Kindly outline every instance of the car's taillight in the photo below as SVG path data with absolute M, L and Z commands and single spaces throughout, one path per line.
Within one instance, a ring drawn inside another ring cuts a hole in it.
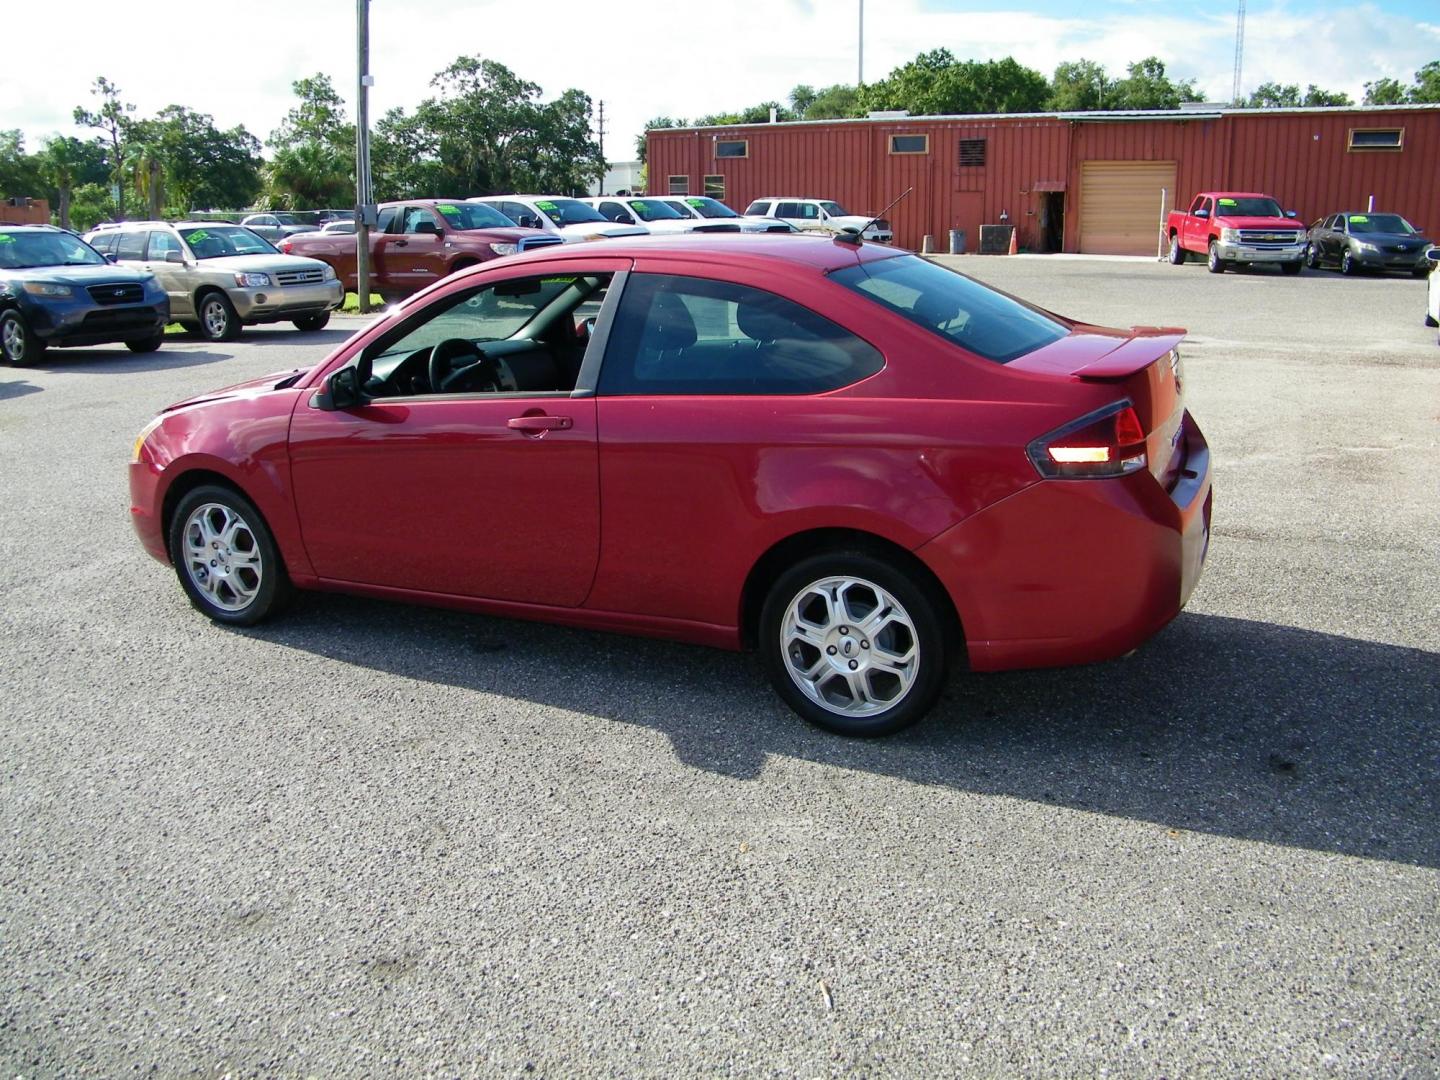
M 289 253 L 291 245 L 291 241 L 289 237 L 278 240 L 275 245 L 277 249 L 284 253 Z
M 1084 416 L 1031 442 L 1027 448 L 1027 454 L 1039 473 L 1046 478 L 1084 478 L 1120 476 L 1143 469 L 1147 464 L 1145 432 L 1131 402 L 1124 400 Z

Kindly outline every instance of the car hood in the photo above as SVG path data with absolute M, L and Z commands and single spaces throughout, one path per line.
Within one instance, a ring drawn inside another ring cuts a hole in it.
M 881 229 L 888 228 L 888 223 L 883 220 L 876 220 L 863 215 L 849 215 L 845 216 L 831 216 L 828 222 L 841 228 L 853 228 L 858 230 L 865 226 L 869 225 L 873 222 L 874 226 Z
M 1298 220 L 1281 217 L 1265 217 L 1218 215 L 1213 220 L 1224 227 L 1243 229 L 1260 229 L 1280 231 L 1285 230 L 1303 233 L 1307 230 Z
M 650 230 L 643 226 L 604 222 L 586 222 L 557 227 L 556 231 L 561 235 L 577 239 L 595 236 L 616 237 L 648 235 Z
M 236 255 L 202 259 L 198 264 L 201 269 L 213 269 L 218 271 L 247 272 L 278 272 L 312 270 L 326 265 L 321 260 L 293 255 L 260 253 L 247 255 Z
M 143 283 L 154 279 L 149 271 L 138 270 L 107 263 L 101 265 L 48 266 L 0 270 L 0 281 L 23 281 L 78 285 L 85 286 L 102 283 L 137 282 Z
M 249 380 L 182 400 L 165 407 L 162 411 L 167 413 L 197 405 L 235 398 L 254 397 L 293 385 L 312 369 L 308 368 L 292 368 Z
M 1350 235 L 1350 239 L 1361 242 L 1391 245 L 1403 245 L 1416 250 L 1428 248 L 1432 244 L 1427 238 L 1418 235 L 1401 233 L 1364 233 Z

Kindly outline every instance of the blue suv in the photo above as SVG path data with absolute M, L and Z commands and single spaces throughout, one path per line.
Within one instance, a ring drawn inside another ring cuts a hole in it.
M 44 225 L 0 227 L 0 353 L 8 363 L 19 366 L 34 363 L 48 346 L 81 346 L 123 342 L 134 352 L 151 352 L 160 347 L 169 317 L 169 299 L 152 274 L 115 266 L 72 233 Z

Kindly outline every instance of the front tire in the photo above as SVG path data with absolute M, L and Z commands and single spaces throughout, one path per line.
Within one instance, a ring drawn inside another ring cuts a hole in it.
M 1210 273 L 1215 274 L 1223 273 L 1225 269 L 1225 264 L 1219 255 L 1218 246 L 1215 241 L 1211 241 L 1208 246 L 1207 263 L 1207 268 Z
M 0 317 L 0 353 L 8 364 L 19 367 L 28 366 L 38 361 L 45 350 L 46 344 L 28 326 L 23 316 L 18 311 L 10 310 Z
M 214 621 L 228 625 L 248 626 L 260 622 L 288 602 L 292 589 L 269 528 L 254 504 L 231 488 L 205 484 L 187 493 L 176 507 L 169 526 L 169 550 L 178 578 L 192 605 Z
M 330 319 L 330 312 L 326 311 L 315 315 L 306 316 L 292 320 L 294 327 L 303 332 L 314 332 L 323 329 L 328 323 Z
M 783 700 L 804 719 L 828 731 L 847 736 L 871 737 L 890 734 L 916 723 L 932 708 L 945 683 L 946 647 L 942 621 L 934 600 L 913 577 L 888 562 L 861 552 L 833 552 L 806 558 L 782 574 L 767 594 L 760 620 L 760 653 L 774 688 Z
M 1306 265 L 1313 270 L 1318 270 L 1321 266 L 1321 260 L 1319 251 L 1314 244 L 1309 244 L 1306 249 L 1305 258 Z
M 1176 234 L 1171 234 L 1168 261 L 1173 265 L 1182 265 L 1186 260 L 1186 251 L 1181 247 Z
M 1343 253 L 1340 262 L 1340 271 L 1342 275 L 1351 276 L 1355 275 L 1358 271 L 1359 267 L 1354 258 L 1350 250 L 1346 249 Z
M 157 351 L 163 343 L 163 332 L 147 338 L 125 342 L 128 349 L 134 353 L 141 354 Z
M 215 342 L 230 341 L 238 337 L 241 330 L 241 323 L 231 303 L 222 292 L 209 292 L 200 298 L 198 305 L 199 325 L 200 336 L 208 341 Z

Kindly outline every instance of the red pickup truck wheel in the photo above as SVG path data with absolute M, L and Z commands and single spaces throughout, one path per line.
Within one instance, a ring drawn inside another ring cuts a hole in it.
M 1169 256 L 1169 262 L 1174 265 L 1182 265 L 1186 260 L 1186 254 L 1184 249 L 1180 245 L 1177 233 L 1172 233 L 1170 237 Z
M 1224 272 L 1225 268 L 1225 263 L 1220 257 L 1217 243 L 1213 240 L 1211 240 L 1208 247 L 1207 268 L 1209 272 L 1218 274 Z

